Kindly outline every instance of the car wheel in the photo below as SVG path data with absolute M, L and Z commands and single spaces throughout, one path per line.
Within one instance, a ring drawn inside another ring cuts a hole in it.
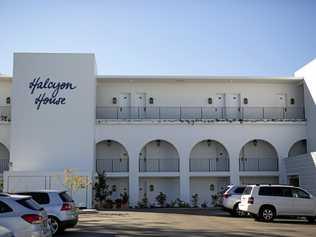
M 307 221 L 310 223 L 314 223 L 316 218 L 316 217 L 306 217 Z
M 52 233 L 52 235 L 56 235 L 56 234 L 61 232 L 62 231 L 61 226 L 61 225 L 60 221 L 56 218 L 52 216 L 49 217 L 51 231 Z
M 259 215 L 260 219 L 264 221 L 269 222 L 273 221 L 273 220 L 275 217 L 275 211 L 273 207 L 267 206 L 265 206 L 261 208 L 260 211 Z

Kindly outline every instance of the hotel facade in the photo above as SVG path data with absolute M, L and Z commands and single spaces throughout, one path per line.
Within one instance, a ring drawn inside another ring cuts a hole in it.
M 125 76 L 97 75 L 94 54 L 71 54 L 15 53 L 13 76 L 0 75 L 0 168 L 4 191 L 27 191 L 33 189 L 63 188 L 63 173 L 65 169 L 71 169 L 93 181 L 96 173 L 105 174 L 114 199 L 124 192 L 128 193 L 130 206 L 136 206 L 146 193 L 149 203 L 155 204 L 155 197 L 161 192 L 165 193 L 169 203 L 177 199 L 190 203 L 194 194 L 198 194 L 198 202 L 212 206 L 212 196 L 229 184 L 291 184 L 300 185 L 316 195 L 316 145 L 316 60 L 312 61 L 289 77 L 195 76 Z M 91 184 L 77 191 L 73 195 L 82 206 L 91 207 L 93 202 L 93 189 Z

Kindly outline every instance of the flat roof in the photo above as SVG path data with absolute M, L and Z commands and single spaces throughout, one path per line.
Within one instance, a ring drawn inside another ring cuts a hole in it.
M 232 81 L 241 82 L 298 82 L 303 81 L 303 77 L 288 76 L 286 77 L 274 76 L 276 77 L 270 76 L 226 76 L 204 75 L 96 75 L 96 79 L 101 82 L 112 81 L 132 82 L 165 81 L 176 81 L 174 82 L 194 81 L 207 82 L 205 81 L 220 82 L 234 82 Z M 0 74 L 0 80 L 12 80 L 12 76 Z

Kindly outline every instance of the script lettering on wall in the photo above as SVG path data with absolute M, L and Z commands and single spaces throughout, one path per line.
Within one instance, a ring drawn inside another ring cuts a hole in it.
M 39 110 L 41 107 L 41 105 L 61 105 L 66 104 L 66 97 L 62 96 L 60 96 L 60 92 L 63 91 L 70 91 L 76 89 L 76 86 L 72 84 L 74 83 L 68 82 L 58 81 L 54 81 L 49 78 L 42 80 L 41 77 L 35 77 L 29 84 L 30 93 L 31 95 L 36 94 L 37 91 L 39 91 L 39 94 L 37 94 L 34 103 L 36 105 L 36 109 Z

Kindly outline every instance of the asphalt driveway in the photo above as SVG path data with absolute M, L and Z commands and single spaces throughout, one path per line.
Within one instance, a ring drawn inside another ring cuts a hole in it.
M 175 236 L 180 237 L 191 236 L 225 236 L 229 237 L 250 236 L 268 236 L 272 237 L 291 236 L 316 236 L 316 224 L 309 224 L 303 220 L 277 220 L 272 223 L 264 223 L 255 221 L 251 218 L 234 218 L 219 210 L 215 210 L 173 209 L 169 210 L 165 209 L 156 209 L 153 211 L 142 210 L 132 211 L 106 211 L 81 215 L 79 223 L 76 228 L 68 230 L 59 236 L 72 237 L 87 237 L 93 236 L 97 237 L 128 236 Z

